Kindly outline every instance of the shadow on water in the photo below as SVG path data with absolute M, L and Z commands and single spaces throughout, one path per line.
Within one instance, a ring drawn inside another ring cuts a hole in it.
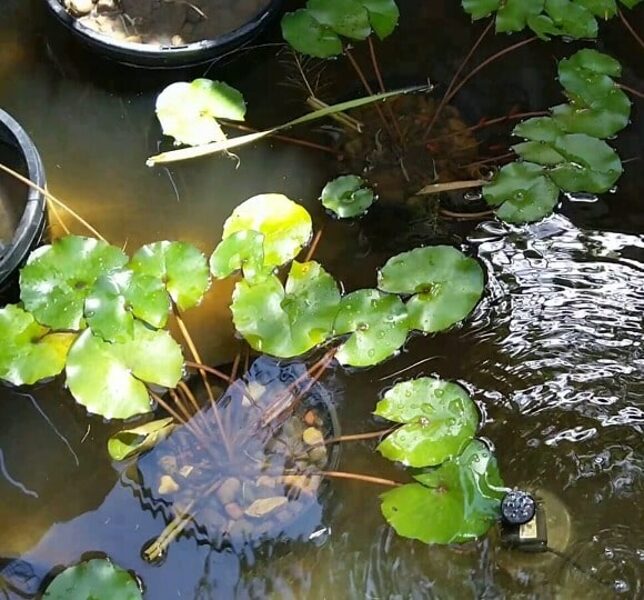
M 318 257 L 348 290 L 375 285 L 375 269 L 394 253 L 436 241 L 460 245 L 485 263 L 488 281 L 486 297 L 469 321 L 442 336 L 413 338 L 401 354 L 378 368 L 356 373 L 330 371 L 323 384 L 332 388 L 344 434 L 379 428 L 370 413 L 381 392 L 403 378 L 433 374 L 462 382 L 472 393 L 485 419 L 482 434 L 494 444 L 506 484 L 544 490 L 559 499 L 568 520 L 562 539 L 568 561 L 551 554 L 538 561 L 504 553 L 494 536 L 460 547 L 428 547 L 396 537 L 381 519 L 377 497 L 381 489 L 354 482 L 331 482 L 332 495 L 314 524 L 313 539 L 237 551 L 229 546 L 217 551 L 189 536 L 177 539 L 159 566 L 142 560 L 140 548 L 166 525 L 162 512 L 142 509 L 105 451 L 106 439 L 119 427 L 88 418 L 56 381 L 30 390 L 0 388 L 0 557 L 0 598 L 28 597 L 54 567 L 73 562 L 88 551 L 104 552 L 141 576 L 151 599 L 290 598 L 633 598 L 641 596 L 644 533 L 642 436 L 644 401 L 642 337 L 644 291 L 641 159 L 630 162 L 616 192 L 598 199 L 573 197 L 554 217 L 520 230 L 495 224 L 444 224 L 440 231 L 412 211 L 376 205 L 366 220 L 351 224 L 327 221 Z M 234 206 L 253 194 L 275 190 L 306 202 L 320 224 L 324 218 L 314 200 L 334 166 L 325 156 L 272 141 L 240 150 L 241 166 L 222 158 L 157 170 L 144 168 L 145 158 L 157 149 L 161 135 L 153 115 L 154 96 L 166 80 L 196 76 L 195 72 L 152 76 L 95 63 L 64 40 L 47 35 L 36 4 L 5 0 L 0 25 L 0 104 L 22 122 L 42 152 L 51 189 L 91 221 L 112 241 L 131 250 L 155 239 L 184 238 L 208 252 L 217 244 L 223 222 Z M 441 90 L 481 28 L 472 27 L 456 2 L 401 0 L 402 32 L 380 48 L 384 73 L 394 81 L 429 77 Z M 539 110 L 561 100 L 560 89 L 554 78 L 554 58 L 570 53 L 570 44 L 536 45 L 493 66 L 458 98 L 459 109 L 473 122 L 513 109 Z M 285 75 L 284 64 L 271 48 L 255 51 L 215 72 L 247 95 L 253 125 L 268 125 L 302 112 L 301 93 L 276 85 Z M 235 350 L 228 310 L 230 284 L 216 284 L 203 307 L 189 314 L 189 325 L 209 362 L 227 362 Z M 624 62 L 626 81 L 641 90 L 643 76 L 637 50 L 615 20 L 604 27 L 603 48 Z M 400 478 L 399 468 L 381 459 L 368 441 L 344 448 L 341 469 Z M 644 124 L 639 103 L 634 109 L 632 126 L 614 141 L 624 159 L 641 157 Z M 334 63 L 327 71 L 334 86 L 355 88 L 355 81 Z M 503 35 L 484 43 L 482 57 L 508 44 Z

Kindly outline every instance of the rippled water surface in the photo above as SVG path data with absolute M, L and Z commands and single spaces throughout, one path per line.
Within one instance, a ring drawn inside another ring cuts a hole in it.
M 304 530 L 311 538 L 262 545 L 259 549 L 215 550 L 192 535 L 178 538 L 160 564 L 149 565 L 141 557 L 142 548 L 164 528 L 163 511 L 152 511 L 120 465 L 109 462 L 104 443 L 117 427 L 86 416 L 57 381 L 27 389 L 0 389 L 0 598 L 22 598 L 34 593 L 52 570 L 90 553 L 106 553 L 142 577 L 151 600 L 250 598 L 640 598 L 644 593 L 644 410 L 643 353 L 644 265 L 641 102 L 635 107 L 632 125 L 614 142 L 628 164 L 616 192 L 599 199 L 571 198 L 554 216 L 526 228 L 511 228 L 492 222 L 434 225 L 415 208 L 383 202 L 363 221 L 352 224 L 330 222 L 316 206 L 315 197 L 336 166 L 328 155 L 273 141 L 240 150 L 241 165 L 222 157 L 164 170 L 146 169 L 144 159 L 156 151 L 162 136 L 153 116 L 154 96 L 167 81 L 204 73 L 138 74 L 94 62 L 47 27 L 37 3 L 4 0 L 0 22 L 0 105 L 24 124 L 42 153 L 51 189 L 96 225 L 107 238 L 130 249 L 157 239 L 182 238 L 211 251 L 232 208 L 253 194 L 276 190 L 304 202 L 326 228 L 318 257 L 348 290 L 375 285 L 375 269 L 393 254 L 420 244 L 454 243 L 481 260 L 487 271 L 487 295 L 467 322 L 444 335 L 412 338 L 402 354 L 375 369 L 352 373 L 332 369 L 321 381 L 334 400 L 343 434 L 380 428 L 370 414 L 381 392 L 404 378 L 429 374 L 457 380 L 469 389 L 485 418 L 481 434 L 494 445 L 505 483 L 538 491 L 549 507 L 550 544 L 562 554 L 524 555 L 501 549 L 496 531 L 478 542 L 456 547 L 429 547 L 396 537 L 380 516 L 377 486 L 334 480 L 328 484 Z M 401 32 L 380 48 L 385 77 L 395 83 L 433 79 L 441 87 L 477 34 L 455 2 L 403 0 Z M 553 43 L 547 47 L 535 44 L 475 79 L 458 101 L 461 112 L 473 122 L 511 109 L 538 110 L 562 100 L 554 76 L 554 57 L 571 53 L 571 46 Z M 249 101 L 251 123 L 261 126 L 304 112 L 301 92 L 278 84 L 290 73 L 272 47 L 254 51 L 214 73 L 243 90 Z M 209 362 L 227 364 L 237 351 L 228 316 L 229 284 L 216 285 L 188 323 Z M 373 444 L 362 442 L 343 447 L 340 469 L 399 479 L 405 474 L 373 452 Z M 644 89 L 641 54 L 615 21 L 604 31 L 605 49 L 621 59 L 629 85 Z M 357 85 L 339 64 L 328 66 L 330 85 L 345 95 Z M 504 37 L 484 42 L 480 53 L 486 56 L 508 43 Z

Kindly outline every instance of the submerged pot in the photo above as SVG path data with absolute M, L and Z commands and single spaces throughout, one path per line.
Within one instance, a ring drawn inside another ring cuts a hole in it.
M 45 224 L 45 199 L 41 193 L 24 185 L 7 174 L 0 172 L 0 303 L 11 300 L 11 292 L 17 281 L 18 271 L 25 261 L 28 255 L 41 241 Z M 0 162 L 25 176 L 42 188 L 45 186 L 45 176 L 43 164 L 36 148 L 29 136 L 9 114 L 0 109 Z
M 209 39 L 185 43 L 172 44 L 171 42 L 155 44 L 133 41 L 129 38 L 119 39 L 98 31 L 84 24 L 68 11 L 64 5 L 64 0 L 44 0 L 49 12 L 77 39 L 100 55 L 126 65 L 151 69 L 162 69 L 194 66 L 214 60 L 249 42 L 261 33 L 280 11 L 284 0 L 266 0 L 266 5 L 253 15 L 243 24 L 230 31 Z

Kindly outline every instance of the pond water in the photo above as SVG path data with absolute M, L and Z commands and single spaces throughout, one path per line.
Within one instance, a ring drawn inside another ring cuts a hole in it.
M 435 224 L 409 207 L 383 201 L 361 223 L 332 223 L 317 206 L 318 191 L 338 166 L 328 154 L 274 141 L 239 150 L 240 163 L 220 157 L 165 169 L 147 169 L 144 160 L 156 151 L 162 136 L 153 115 L 154 97 L 167 82 L 203 74 L 206 69 L 176 74 L 134 73 L 91 60 L 75 46 L 49 32 L 36 3 L 4 0 L 0 25 L 0 105 L 24 125 L 42 153 L 51 190 L 94 224 L 111 242 L 131 249 L 158 239 L 184 239 L 210 253 L 219 240 L 223 221 L 237 204 L 257 193 L 278 191 L 304 203 L 326 230 L 317 256 L 348 291 L 375 284 L 375 269 L 396 252 L 439 241 L 460 244 L 482 260 L 489 278 L 485 298 L 467 323 L 443 335 L 413 338 L 399 356 L 374 369 L 351 373 L 333 369 L 321 381 L 333 395 L 343 434 L 380 428 L 370 414 L 380 393 L 401 379 L 426 374 L 460 381 L 471 392 L 485 418 L 481 434 L 493 443 L 506 484 L 538 490 L 551 500 L 555 527 L 552 536 L 565 556 L 513 554 L 501 549 L 496 535 L 459 547 L 430 547 L 396 537 L 380 516 L 377 485 L 332 480 L 306 529 L 313 539 L 267 544 L 254 551 L 215 550 L 191 537 L 178 538 L 160 564 L 145 563 L 141 548 L 164 528 L 163 513 L 153 510 L 106 454 L 105 441 L 117 427 L 86 416 L 58 381 L 27 389 L 0 389 L 0 574 L 11 587 L 0 585 L 0 597 L 19 598 L 36 591 L 51 569 L 102 552 L 143 578 L 149 599 L 292 598 L 639 598 L 644 592 L 644 395 L 642 342 L 644 298 L 643 180 L 641 172 L 644 132 L 641 103 L 635 107 L 632 124 L 615 142 L 623 159 L 632 159 L 616 191 L 599 199 L 572 197 L 555 216 L 520 230 L 496 222 Z M 443 85 L 481 29 L 471 25 L 456 2 L 401 0 L 402 30 L 380 48 L 384 77 L 394 85 L 431 80 Z M 525 111 L 540 110 L 560 100 L 553 59 L 573 52 L 570 44 L 533 44 L 493 66 L 473 81 L 458 99 L 459 110 L 473 124 L 484 116 L 501 116 L 516 106 Z M 250 103 L 249 122 L 261 127 L 304 112 L 302 89 L 282 85 L 293 71 L 271 46 L 251 51 L 211 72 L 242 90 Z M 228 310 L 230 284 L 215 284 L 203 306 L 187 314 L 187 322 L 208 363 L 227 364 L 237 352 Z M 644 89 L 641 54 L 616 21 L 602 35 L 604 49 L 622 61 L 629 86 Z M 402 472 L 379 456 L 368 441 L 342 447 L 341 469 L 400 479 Z M 322 75 L 339 97 L 359 88 L 342 63 L 330 63 Z M 510 43 L 502 36 L 483 43 L 481 57 Z M 317 130 L 296 135 L 325 136 Z

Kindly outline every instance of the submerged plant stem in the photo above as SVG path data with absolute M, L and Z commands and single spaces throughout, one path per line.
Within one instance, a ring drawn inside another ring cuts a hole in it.
M 640 37 L 632 26 L 626 18 L 622 11 L 623 10 L 618 9 L 618 13 L 622 22 L 626 28 L 633 37 L 642 48 L 644 48 L 644 40 Z
M 443 183 L 431 184 L 426 186 L 418 191 L 416 195 L 429 195 L 452 191 L 456 191 L 481 187 L 483 185 L 488 182 L 480 179 L 476 180 L 456 181 Z
M 325 477 L 343 479 L 358 481 L 393 487 L 399 487 L 405 485 L 401 482 L 357 473 L 334 471 L 322 471 L 313 474 Z
M 190 421 L 183 417 L 178 413 L 160 396 L 148 389 L 150 396 L 179 423 L 187 428 L 205 448 L 207 445 L 207 441 L 203 433 L 198 429 Z
M 209 421 L 205 417 L 194 395 L 187 384 L 183 381 L 179 381 L 176 393 L 183 396 L 188 399 L 194 410 L 194 416 L 200 418 L 199 424 L 203 423 L 207 431 L 211 435 L 216 435 Z
M 398 428 L 398 426 L 394 426 L 387 429 L 378 431 L 365 433 L 344 435 L 333 438 L 326 439 L 316 445 L 323 446 L 338 443 L 350 442 L 367 440 L 381 438 L 391 433 Z
M 201 371 L 202 370 L 206 372 L 216 376 L 222 380 L 227 383 L 232 383 L 232 379 L 227 375 L 221 371 L 213 367 L 196 362 L 190 361 L 185 361 L 186 367 L 194 369 Z
M 97 238 L 107 243 L 106 238 L 102 236 L 99 232 L 77 213 L 46 190 L 14 170 L 1 163 L 0 164 L 0 170 L 4 171 L 23 183 L 42 194 L 46 199 L 58 207 L 66 211 L 80 223 Z
M 60 215 L 57 208 L 55 204 L 48 199 L 47 198 L 47 203 L 48 207 L 55 219 L 57 223 L 61 228 L 66 235 L 70 235 L 70 229 L 69 229 Z
M 641 99 L 644 99 L 644 93 L 641 92 L 635 89 L 623 84 L 618 84 L 618 87 L 627 92 L 628 92 Z
M 471 220 L 479 220 L 486 217 L 490 216 L 494 214 L 494 210 L 489 210 L 477 212 L 470 213 L 464 212 L 456 212 L 441 208 L 439 213 L 443 216 L 454 219 Z
M 324 229 L 323 225 L 317 232 L 307 253 L 305 259 L 305 263 L 311 260 L 316 251 L 322 237 Z

